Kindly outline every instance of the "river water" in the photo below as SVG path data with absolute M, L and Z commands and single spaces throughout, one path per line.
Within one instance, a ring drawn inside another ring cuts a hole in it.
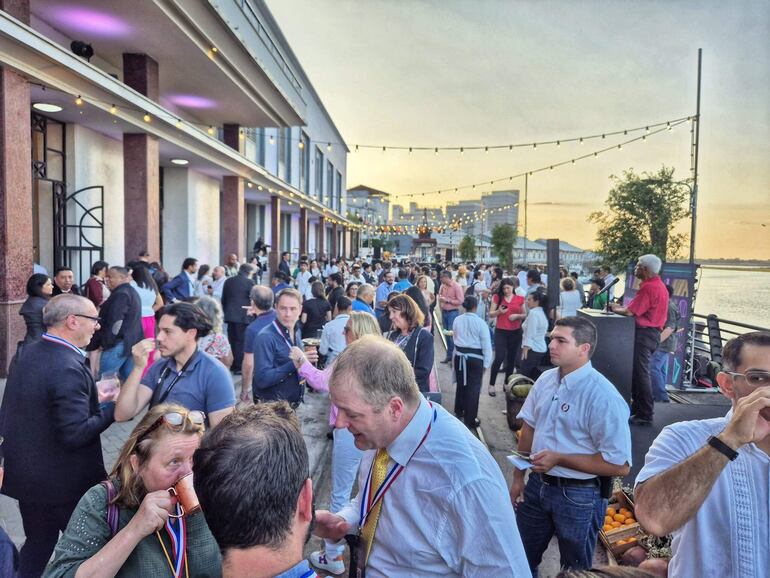
M 770 329 L 770 272 L 763 272 L 749 269 L 741 270 L 729 270 L 702 268 L 700 274 L 700 281 L 695 304 L 695 312 L 704 315 L 713 313 L 724 319 L 746 323 Z

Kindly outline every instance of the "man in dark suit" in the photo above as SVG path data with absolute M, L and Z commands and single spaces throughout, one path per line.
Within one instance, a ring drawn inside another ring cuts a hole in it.
M 227 324 L 228 339 L 232 348 L 234 360 L 231 369 L 234 373 L 241 372 L 244 349 L 245 334 L 249 321 L 246 308 L 250 305 L 250 295 L 254 282 L 252 278 L 256 267 L 246 262 L 239 267 L 238 275 L 228 278 L 224 283 L 221 300 L 224 314 L 224 319 Z
M 281 261 L 279 265 L 279 270 L 285 274 L 289 280 L 292 278 L 292 274 L 290 266 L 290 259 L 291 257 L 289 252 L 283 252 L 281 256 Z
M 55 270 L 54 277 L 54 286 L 52 295 L 68 294 L 81 295 L 81 291 L 77 284 L 75 284 L 73 271 L 68 267 L 60 267 Z
M 194 289 L 196 280 L 195 275 L 198 269 L 198 263 L 196 259 L 189 257 L 183 261 L 182 270 L 178 275 L 162 287 L 162 293 L 167 303 L 170 303 L 188 298 L 194 295 Z
M 4 438 L 5 473 L 3 493 L 18 500 L 26 539 L 20 555 L 20 578 L 40 576 L 54 549 L 60 531 L 64 530 L 75 507 L 85 491 L 106 478 L 99 435 L 113 422 L 115 390 L 100 396 L 87 364 L 84 349 L 99 326 L 96 307 L 89 299 L 73 295 L 61 295 L 52 298 L 44 309 L 43 318 L 48 330 L 40 341 L 30 344 L 16 362 L 8 378 L 0 412 L 0 433 Z

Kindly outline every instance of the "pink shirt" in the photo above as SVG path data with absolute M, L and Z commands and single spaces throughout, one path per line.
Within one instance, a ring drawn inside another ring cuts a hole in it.
M 308 385 L 315 390 L 329 392 L 329 381 L 334 364 L 333 362 L 321 371 L 306 360 L 300 367 L 298 371 L 299 375 L 307 380 Z M 336 420 L 338 409 L 334 404 L 330 404 L 329 426 L 334 427 Z
M 461 307 L 465 297 L 462 287 L 456 281 L 452 281 L 447 285 L 442 283 L 439 292 L 439 296 L 445 298 L 445 300 L 440 302 L 441 309 L 445 311 L 459 310 Z

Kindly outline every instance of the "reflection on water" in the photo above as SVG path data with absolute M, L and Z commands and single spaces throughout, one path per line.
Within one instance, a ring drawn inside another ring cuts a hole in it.
M 708 269 L 701 269 L 700 282 L 694 312 L 704 315 L 714 313 L 723 318 L 759 326 L 770 329 L 770 272 Z

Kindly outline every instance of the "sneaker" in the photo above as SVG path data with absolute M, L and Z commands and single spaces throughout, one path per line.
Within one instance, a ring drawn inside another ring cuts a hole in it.
M 335 575 L 340 575 L 344 573 L 345 569 L 342 554 L 333 559 L 328 559 L 324 550 L 319 551 L 315 551 L 310 554 L 309 559 L 310 563 L 314 566 Z

